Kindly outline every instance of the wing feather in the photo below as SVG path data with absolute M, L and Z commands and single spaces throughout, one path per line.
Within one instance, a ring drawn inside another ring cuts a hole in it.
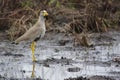
M 38 27 L 31 27 L 27 32 L 22 35 L 22 36 L 15 40 L 16 43 L 18 43 L 22 41 L 26 41 L 33 40 L 40 34 L 40 28 Z

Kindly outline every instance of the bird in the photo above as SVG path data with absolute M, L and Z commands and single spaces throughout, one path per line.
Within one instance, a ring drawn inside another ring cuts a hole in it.
M 23 41 L 27 42 L 28 41 L 29 42 L 30 40 L 31 44 L 30 46 L 32 53 L 32 61 L 35 62 L 36 60 L 34 52 L 35 53 L 36 44 L 38 40 L 39 40 L 43 37 L 44 37 L 46 30 L 45 21 L 48 15 L 48 12 L 45 10 L 41 10 L 40 13 L 39 17 L 36 23 L 28 30 L 21 36 L 14 41 L 15 44 L 18 44 Z

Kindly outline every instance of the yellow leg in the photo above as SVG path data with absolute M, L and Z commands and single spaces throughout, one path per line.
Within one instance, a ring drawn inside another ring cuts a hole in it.
M 34 53 L 35 55 L 35 52 L 36 42 L 32 42 L 31 47 L 32 54 L 32 58 L 33 62 L 36 61 L 35 57 Z
M 32 78 L 36 77 L 35 76 L 35 72 L 34 74 L 35 70 L 35 63 L 33 62 L 32 72 L 31 77 Z

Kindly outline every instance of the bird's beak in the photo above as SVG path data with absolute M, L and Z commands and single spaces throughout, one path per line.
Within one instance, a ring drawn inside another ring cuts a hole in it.
M 47 16 L 50 15 L 46 12 L 44 12 L 43 16 Z

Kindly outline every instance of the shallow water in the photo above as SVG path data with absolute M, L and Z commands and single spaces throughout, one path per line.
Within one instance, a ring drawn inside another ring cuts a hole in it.
M 115 80 L 119 80 L 120 78 L 119 73 L 120 75 L 120 63 L 112 61 L 116 57 L 120 57 L 120 46 L 119 39 L 120 41 L 120 36 L 119 32 L 110 32 L 108 33 L 101 34 L 104 36 L 105 34 L 105 36 L 109 34 L 111 37 L 115 39 L 116 40 L 108 40 L 106 39 L 101 41 L 97 41 L 97 43 L 94 39 L 93 42 L 95 42 L 95 46 L 91 48 L 79 47 L 73 47 L 73 43 L 72 45 L 71 40 L 71 38 L 65 37 L 61 34 L 62 35 L 53 36 L 52 38 L 46 38 L 43 40 L 39 41 L 36 49 L 35 54 L 36 58 L 38 61 L 33 63 L 32 60 L 31 56 L 31 52 L 29 46 L 22 43 L 18 45 L 16 45 L 10 44 L 10 41 L 1 41 L 0 44 L 0 77 L 3 78 L 8 79 L 12 78 L 17 79 L 17 78 L 22 79 L 39 78 L 47 80 L 63 80 L 70 77 L 79 77 L 77 76 L 90 77 L 96 75 L 104 76 L 108 76 L 117 79 Z M 70 40 L 70 42 L 67 43 L 63 46 L 59 45 L 59 41 L 64 39 L 65 40 Z

